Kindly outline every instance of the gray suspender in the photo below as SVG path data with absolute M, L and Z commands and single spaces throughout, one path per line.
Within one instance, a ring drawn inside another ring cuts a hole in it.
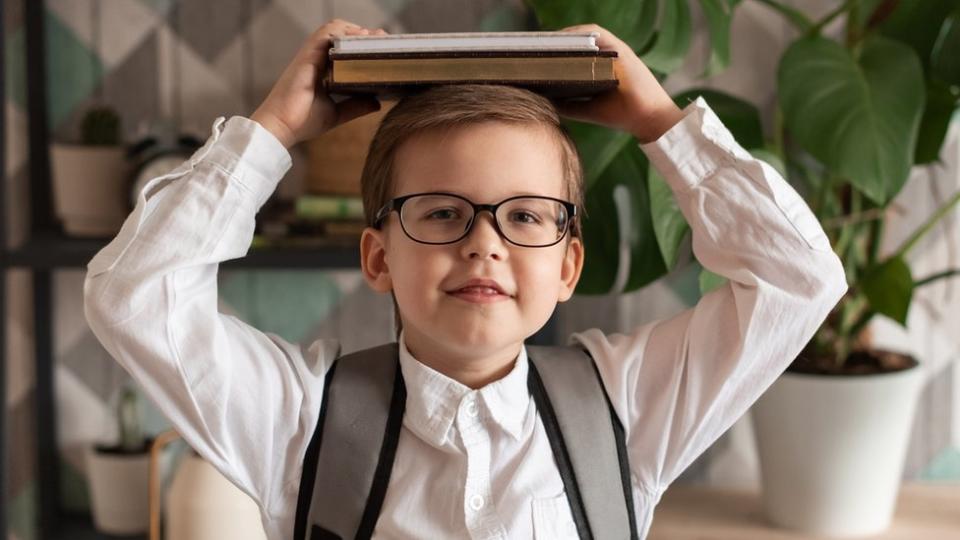
M 324 540 L 371 537 L 383 501 L 398 441 L 406 394 L 399 368 L 398 345 L 394 343 L 340 357 L 328 372 L 320 418 L 305 456 L 295 523 L 295 540 Z M 527 346 L 531 366 L 528 383 L 551 444 L 581 538 L 612 539 L 637 538 L 623 430 L 609 402 L 592 359 L 580 348 Z M 608 418 L 610 423 L 597 420 Z

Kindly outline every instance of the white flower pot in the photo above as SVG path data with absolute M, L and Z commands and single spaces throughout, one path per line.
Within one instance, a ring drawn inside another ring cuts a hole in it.
M 191 452 L 182 458 L 165 497 L 166 523 L 163 537 L 169 540 L 216 540 L 228 538 L 232 540 L 267 540 L 262 524 L 259 508 L 251 498 L 230 482 L 207 461 Z
M 923 381 L 921 368 L 915 366 L 905 370 L 881 374 L 849 376 L 784 373 L 754 405 L 752 411 L 761 469 L 764 511 L 771 522 L 778 526 L 811 534 L 840 538 L 876 534 L 889 528 L 894 511 L 918 396 Z
M 149 452 L 131 454 L 105 453 L 97 450 L 92 446 L 87 446 L 86 455 L 88 483 L 93 521 L 96 528 L 102 532 L 115 535 L 130 535 L 147 533 L 149 525 L 148 485 L 150 458 Z
M 56 213 L 63 224 L 66 234 L 79 237 L 113 237 L 120 229 L 130 210 L 128 203 L 132 168 L 124 146 L 95 146 L 55 143 L 50 148 L 54 205 Z

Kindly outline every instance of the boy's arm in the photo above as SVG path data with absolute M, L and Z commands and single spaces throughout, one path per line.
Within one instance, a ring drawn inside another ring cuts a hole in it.
M 84 312 L 90 327 L 106 349 L 127 370 L 191 446 L 267 511 L 280 488 L 299 474 L 299 464 L 313 430 L 325 373 L 336 352 L 334 342 L 322 343 L 324 350 L 305 351 L 273 334 L 265 334 L 234 317 L 218 313 L 217 273 L 220 262 L 245 256 L 251 244 L 256 214 L 290 166 L 290 155 L 270 133 L 251 120 L 237 116 L 224 123 L 219 117 L 206 144 L 172 173 L 152 180 L 142 191 L 135 208 L 116 237 L 89 262 L 84 287 Z
M 579 118 L 631 131 L 641 143 L 641 147 L 668 183 L 692 231 L 693 252 L 705 268 L 728 279 L 726 284 L 704 296 L 694 307 L 670 319 L 645 325 L 628 334 L 604 335 L 596 329 L 572 336 L 592 352 L 616 411 L 625 425 L 634 486 L 655 500 L 680 473 L 743 414 L 792 362 L 847 289 L 843 267 L 814 215 L 792 187 L 770 166 L 754 158 L 736 142 L 702 97 L 679 112 L 645 66 L 625 44 L 600 27 L 589 25 L 571 29 L 600 31 L 602 47 L 619 50 L 621 86 L 598 102 L 580 103 L 564 111 Z

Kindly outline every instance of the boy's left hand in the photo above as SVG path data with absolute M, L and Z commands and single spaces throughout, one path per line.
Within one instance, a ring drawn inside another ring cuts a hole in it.
M 649 69 L 627 44 L 605 29 L 595 24 L 584 24 L 564 28 L 559 31 L 572 32 L 590 31 L 599 33 L 597 43 L 601 50 L 612 50 L 617 52 L 618 56 L 614 63 L 614 69 L 619 82 L 616 88 L 597 95 L 586 101 L 555 101 L 559 114 L 573 119 L 602 125 L 631 133 L 642 143 L 648 143 L 657 139 L 679 121 L 684 115 Z

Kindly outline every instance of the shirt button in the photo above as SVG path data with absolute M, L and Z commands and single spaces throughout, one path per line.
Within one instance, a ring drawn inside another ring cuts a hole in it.
M 473 400 L 471 400 L 466 403 L 465 410 L 467 414 L 471 417 L 477 417 L 479 412 L 477 402 Z
M 483 507 L 485 502 L 484 498 L 480 495 L 474 495 L 470 497 L 469 502 L 470 508 L 475 511 L 479 511 Z

